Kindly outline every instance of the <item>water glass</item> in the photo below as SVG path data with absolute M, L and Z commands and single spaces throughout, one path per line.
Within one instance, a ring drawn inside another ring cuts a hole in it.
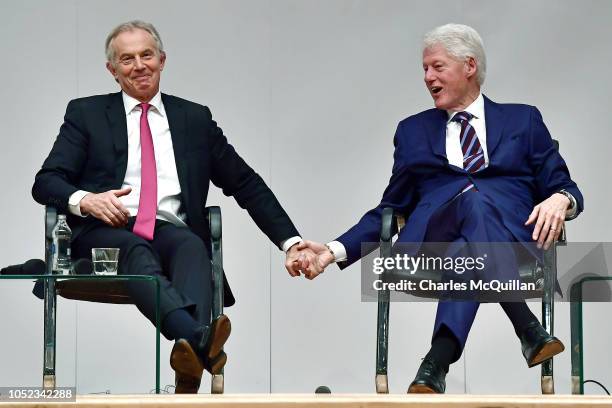
M 119 248 L 92 248 L 92 253 L 93 271 L 95 275 L 116 275 L 118 270 Z

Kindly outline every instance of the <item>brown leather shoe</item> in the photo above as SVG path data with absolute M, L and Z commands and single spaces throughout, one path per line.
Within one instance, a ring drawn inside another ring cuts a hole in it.
M 219 357 L 226 354 L 222 352 L 222 350 L 224 345 L 228 339 L 231 332 L 231 323 L 229 319 L 226 315 L 221 315 L 212 321 L 208 335 L 205 332 L 200 338 L 200 342 L 198 345 L 198 354 L 201 356 L 205 356 L 203 362 L 204 368 L 212 374 L 218 374 L 225 364 L 226 356 L 225 359 Z
M 173 347 L 170 358 L 170 365 L 175 371 L 175 394 L 192 394 L 198 392 L 204 367 L 200 360 L 187 340 L 183 339 L 178 339 Z
M 199 336 L 200 340 L 197 344 L 197 353 L 186 339 L 178 339 L 175 343 L 170 356 L 170 365 L 175 371 L 175 393 L 198 393 L 204 368 L 212 374 L 219 374 L 227 360 L 227 356 L 222 350 L 223 346 L 227 340 L 231 331 L 231 324 L 227 316 L 221 315 L 212 322 L 211 326 L 205 326 L 200 329 Z

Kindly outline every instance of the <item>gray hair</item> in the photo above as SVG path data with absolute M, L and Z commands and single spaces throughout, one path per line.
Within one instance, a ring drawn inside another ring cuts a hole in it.
M 152 24 L 139 20 L 132 20 L 119 25 L 112 30 L 107 37 L 105 43 L 105 51 L 107 60 L 114 65 L 115 54 L 115 50 L 112 44 L 113 41 L 120 33 L 137 29 L 141 29 L 149 33 L 153 38 L 156 44 L 158 53 L 163 53 L 163 44 L 160 36 L 157 30 Z
M 458 24 L 448 24 L 437 27 L 425 34 L 423 41 L 423 51 L 436 45 L 442 45 L 450 55 L 459 60 L 463 61 L 470 57 L 474 58 L 477 66 L 477 78 L 479 85 L 483 85 L 486 75 L 486 58 L 482 39 L 476 30 L 466 25 Z

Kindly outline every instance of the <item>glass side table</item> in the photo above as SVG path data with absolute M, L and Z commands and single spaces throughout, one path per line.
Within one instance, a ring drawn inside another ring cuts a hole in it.
M 158 277 L 146 275 L 47 275 L 0 275 L 0 280 L 42 280 L 44 288 L 44 334 L 43 357 L 43 387 L 49 389 L 55 388 L 56 382 L 55 364 L 56 360 L 56 329 L 57 289 L 58 281 L 77 281 L 106 283 L 126 281 L 141 281 L 145 284 L 155 284 L 156 302 L 156 324 L 155 389 L 156 393 L 160 394 L 160 288 Z
M 570 289 L 570 297 L 571 301 L 570 308 L 571 334 L 571 368 L 572 394 L 584 394 L 584 382 L 583 329 L 583 284 L 588 282 L 601 281 L 612 281 L 612 277 L 608 276 L 589 276 L 582 279 L 572 285 Z

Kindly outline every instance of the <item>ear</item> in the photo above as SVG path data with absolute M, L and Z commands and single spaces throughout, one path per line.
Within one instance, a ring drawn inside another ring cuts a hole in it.
M 161 52 L 160 57 L 160 71 L 162 71 L 165 65 L 166 58 L 166 54 L 165 52 Z
M 470 78 L 476 75 L 477 69 L 477 64 L 474 58 L 472 57 L 468 57 L 465 62 L 464 67 L 465 72 L 467 78 Z
M 107 69 L 116 80 L 117 78 L 117 76 L 115 67 L 112 65 L 110 61 L 107 61 L 106 63 L 106 67 Z

